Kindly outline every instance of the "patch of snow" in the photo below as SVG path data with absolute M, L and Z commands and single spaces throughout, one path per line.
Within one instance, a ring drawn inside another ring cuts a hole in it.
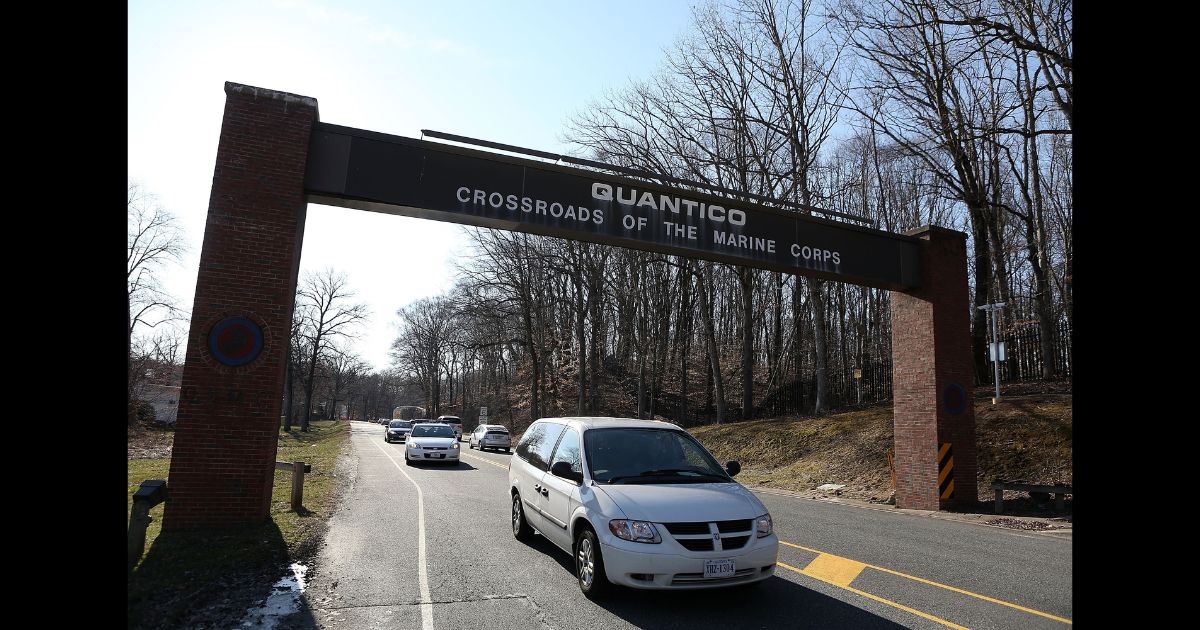
M 271 630 L 277 625 L 280 619 L 300 611 L 301 601 L 301 596 L 306 586 L 304 578 L 308 567 L 299 563 L 294 563 L 289 568 L 292 575 L 286 575 L 274 584 L 272 593 L 261 606 L 248 610 L 239 627 L 244 628 L 262 628 L 266 630 Z

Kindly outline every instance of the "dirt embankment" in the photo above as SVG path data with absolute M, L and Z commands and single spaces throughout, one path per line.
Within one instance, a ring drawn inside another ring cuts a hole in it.
M 748 485 L 761 485 L 815 495 L 824 494 L 816 488 L 823 484 L 841 484 L 840 496 L 884 503 L 893 495 L 887 453 L 893 446 L 893 413 L 890 405 L 818 417 L 797 417 L 698 427 L 690 429 L 721 461 L 738 460 L 744 469 L 737 480 Z M 992 500 L 991 482 L 998 478 L 1023 480 L 1041 484 L 1072 484 L 1072 397 L 1070 393 L 1024 393 L 1003 397 L 1000 404 L 994 406 L 989 399 L 975 399 L 979 501 Z

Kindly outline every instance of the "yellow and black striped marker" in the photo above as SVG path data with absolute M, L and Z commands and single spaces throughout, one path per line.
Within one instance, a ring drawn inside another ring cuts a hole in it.
M 938 478 L 939 484 L 939 492 L 940 500 L 944 501 L 952 499 L 954 495 L 954 480 L 953 471 L 954 463 L 951 443 L 941 443 L 939 451 L 939 474 Z

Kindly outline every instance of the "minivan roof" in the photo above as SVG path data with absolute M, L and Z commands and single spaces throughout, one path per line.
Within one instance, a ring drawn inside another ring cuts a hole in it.
M 671 423 L 655 420 L 643 420 L 628 418 L 602 417 L 548 417 L 539 419 L 538 421 L 549 421 L 576 426 L 586 429 L 601 428 L 647 428 L 684 431 L 680 426 Z

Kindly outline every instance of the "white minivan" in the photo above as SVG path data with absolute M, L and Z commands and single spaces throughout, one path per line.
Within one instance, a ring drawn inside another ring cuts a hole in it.
M 540 419 L 530 426 L 518 444 L 509 471 L 512 529 L 517 540 L 528 541 L 536 531 L 574 557 L 577 582 L 588 598 L 600 597 L 614 584 L 643 589 L 693 589 L 756 583 L 774 574 L 779 549 L 770 514 L 756 496 L 731 478 L 741 469 L 736 461 L 725 468 L 691 435 L 676 425 L 663 422 L 630 419 L 570 417 Z

